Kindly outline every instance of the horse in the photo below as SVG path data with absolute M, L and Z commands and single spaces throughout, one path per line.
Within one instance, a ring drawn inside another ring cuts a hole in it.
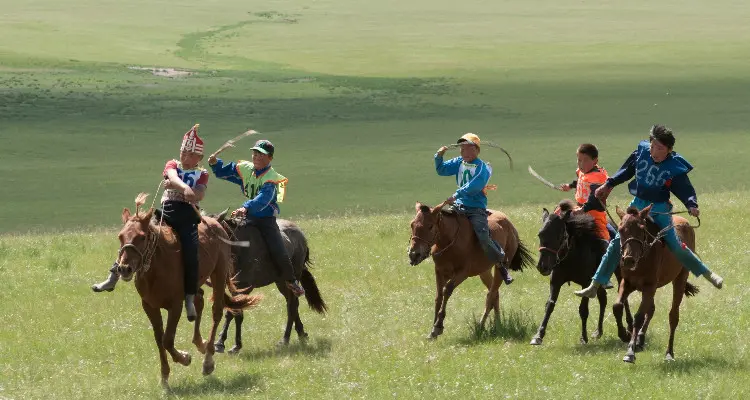
M 634 207 L 629 207 L 626 212 L 616 209 L 621 219 L 619 226 L 621 248 L 622 248 L 620 268 L 622 276 L 617 302 L 613 306 L 613 312 L 617 320 L 619 336 L 624 341 L 628 342 L 627 352 L 622 361 L 634 363 L 636 358 L 635 352 L 644 349 L 646 331 L 655 311 L 654 297 L 657 289 L 671 282 L 673 289 L 672 305 L 669 316 L 670 334 L 665 360 L 670 361 L 674 360 L 674 338 L 679 319 L 679 308 L 684 296 L 693 296 L 699 292 L 699 288 L 687 282 L 689 273 L 659 238 L 669 229 L 674 228 L 683 244 L 695 251 L 695 231 L 686 219 L 678 216 L 672 216 L 672 225 L 660 231 L 649 214 L 653 205 L 649 205 L 640 211 Z M 633 327 L 627 331 L 622 324 L 623 303 L 632 292 L 636 290 L 642 292 L 642 300 L 635 317 Z
M 267 247 L 258 230 L 244 220 L 235 218 L 226 219 L 226 210 L 216 217 L 233 241 L 246 241 L 250 247 L 232 247 L 234 275 L 238 285 L 252 289 L 266 286 L 275 283 L 278 290 L 286 299 L 287 321 L 283 336 L 278 344 L 286 345 L 290 342 L 291 330 L 293 325 L 300 340 L 305 341 L 308 336 L 299 315 L 299 300 L 289 289 L 277 273 Z M 297 278 L 305 290 L 305 297 L 310 307 L 319 314 L 325 314 L 328 308 L 309 269 L 311 267 L 310 254 L 307 240 L 301 229 L 290 220 L 276 219 L 281 232 Z M 244 317 L 243 313 L 235 313 L 228 310 L 223 328 L 215 345 L 218 352 L 224 352 L 231 320 L 236 322 L 235 343 L 228 353 L 235 354 L 242 348 L 241 327 Z
M 170 371 L 167 354 L 171 355 L 173 361 L 186 366 L 190 365 L 191 357 L 189 353 L 175 349 L 174 344 L 176 329 L 182 313 L 184 295 L 183 276 L 183 266 L 180 255 L 181 246 L 177 237 L 169 226 L 154 218 L 154 208 L 144 212 L 138 209 L 145 201 L 147 194 L 141 193 L 136 199 L 136 209 L 133 215 L 127 207 L 123 209 L 121 217 L 123 225 L 118 235 L 121 246 L 119 250 L 117 272 L 126 283 L 135 277 L 135 286 L 141 298 L 141 304 L 152 325 L 161 365 L 161 384 L 167 390 Z M 210 278 L 213 289 L 212 324 L 208 341 L 201 338 L 200 325 L 204 302 L 202 289 L 196 294 L 194 302 L 197 313 L 192 342 L 205 357 L 203 363 L 203 375 L 210 375 L 216 366 L 213 357 L 215 351 L 213 343 L 224 308 L 237 312 L 257 305 L 262 296 L 242 295 L 231 277 L 231 246 L 220 239 L 228 240 L 228 236 L 217 220 L 204 217 L 199 225 L 199 288 Z M 160 310 L 167 309 L 167 322 L 165 331 Z M 230 294 L 224 292 L 228 287 Z
M 563 200 L 558 205 L 560 213 L 551 213 L 543 207 L 542 226 L 538 234 L 540 243 L 537 268 L 541 275 L 550 277 L 550 289 L 543 319 L 536 333 L 531 340 L 530 345 L 541 345 L 545 336 L 548 322 L 556 304 L 561 287 L 564 283 L 573 282 L 584 287 L 588 285 L 592 278 L 606 249 L 601 239 L 597 234 L 593 217 L 588 214 L 572 215 L 571 210 L 576 206 L 572 200 Z M 607 300 L 605 289 L 600 287 L 597 293 L 599 308 L 597 328 L 590 336 L 595 339 L 603 335 L 603 323 Z M 589 298 L 582 297 L 579 307 L 579 315 L 581 319 L 581 331 L 580 344 L 588 344 L 587 329 L 587 321 L 589 313 Z M 628 321 L 632 327 L 632 318 L 628 304 L 625 302 Z M 620 273 L 616 270 L 616 274 L 619 283 Z
M 483 327 L 490 311 L 494 310 L 495 318 L 499 317 L 499 288 L 502 282 L 502 275 L 499 269 L 501 265 L 494 265 L 494 276 L 492 272 L 493 263 L 484 253 L 468 219 L 464 216 L 443 211 L 444 202 L 432 208 L 417 201 L 416 206 L 416 215 L 411 222 L 411 235 L 408 253 L 411 266 L 417 265 L 431 255 L 434 262 L 437 294 L 435 300 L 433 327 L 427 339 L 435 339 L 443 333 L 447 302 L 455 289 L 467 278 L 478 275 L 488 290 L 485 302 L 485 309 L 480 323 Z M 504 248 L 507 262 L 511 270 L 519 271 L 534 264 L 531 253 L 521 241 L 517 231 L 506 215 L 498 211 L 488 210 L 488 219 L 491 236 Z

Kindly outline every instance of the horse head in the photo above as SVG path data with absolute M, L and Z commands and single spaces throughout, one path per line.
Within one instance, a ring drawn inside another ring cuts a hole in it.
M 569 235 L 567 229 L 566 224 L 571 214 L 571 210 L 564 211 L 561 214 L 555 213 L 550 214 L 546 208 L 543 208 L 542 219 L 542 226 L 538 234 L 540 245 L 539 249 L 540 255 L 537 265 L 537 269 L 543 276 L 547 276 L 551 274 L 553 268 L 559 264 L 561 260 L 561 254 L 567 252 L 569 244 Z
M 436 242 L 439 231 L 438 224 L 438 216 L 441 211 L 441 207 L 432 208 L 417 201 L 415 208 L 417 214 L 411 222 L 411 235 L 408 253 L 411 265 L 416 265 L 420 263 L 430 256 L 432 247 Z
M 617 212 L 621 219 L 618 229 L 619 230 L 621 247 L 621 259 L 624 267 L 631 269 L 635 268 L 640 260 L 646 256 L 652 244 L 649 240 L 649 236 L 654 236 L 649 232 L 655 225 L 648 215 L 653 205 L 652 204 L 639 211 L 636 207 L 629 207 L 625 213 L 618 209 Z
M 123 208 L 122 217 L 123 226 L 118 235 L 121 245 L 118 256 L 117 262 L 118 264 L 117 271 L 122 279 L 127 282 L 131 280 L 135 273 L 147 263 L 149 258 L 149 252 L 154 250 L 149 248 L 149 244 L 151 240 L 156 239 L 149 237 L 157 234 L 150 231 L 149 227 L 150 221 L 154 211 L 152 207 L 146 212 L 139 212 L 137 207 L 135 214 L 132 214 L 128 208 Z

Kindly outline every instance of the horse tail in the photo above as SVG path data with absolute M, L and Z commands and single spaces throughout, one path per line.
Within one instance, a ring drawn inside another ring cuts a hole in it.
M 692 297 L 699 293 L 700 291 L 699 287 L 696 286 L 688 282 L 686 282 L 685 291 L 684 289 L 684 294 L 689 297 Z
M 224 308 L 235 314 L 239 313 L 243 310 L 253 307 L 257 306 L 264 296 L 260 295 L 256 295 L 240 294 L 230 296 L 230 295 L 224 292 Z
M 534 264 L 534 260 L 533 255 L 531 252 L 519 238 L 518 247 L 510 264 L 509 269 L 516 271 L 521 271 L 525 267 L 532 267 Z
M 328 310 L 325 302 L 322 298 L 321 294 L 314 278 L 309 269 L 311 265 L 311 262 L 309 258 L 309 249 L 307 249 L 304 262 L 305 266 L 300 277 L 300 282 L 305 291 L 305 297 L 310 308 L 321 314 L 325 314 Z

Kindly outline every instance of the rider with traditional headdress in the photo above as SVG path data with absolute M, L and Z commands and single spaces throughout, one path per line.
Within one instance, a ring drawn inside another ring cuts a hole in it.
M 436 172 L 441 176 L 455 176 L 458 189 L 446 202 L 454 205 L 454 209 L 468 218 L 479 241 L 481 247 L 485 254 L 494 264 L 499 266 L 503 278 L 506 284 L 512 283 L 513 279 L 506 268 L 505 253 L 501 245 L 491 237 L 488 224 L 486 191 L 488 182 L 492 173 L 490 165 L 482 161 L 478 156 L 480 152 L 480 138 L 475 134 L 466 132 L 457 142 L 460 146 L 460 156 L 447 161 L 443 161 L 443 154 L 449 149 L 445 145 L 439 149 L 434 157 Z
M 674 193 L 688 210 L 690 215 L 698 217 L 699 213 L 696 191 L 688 177 L 688 173 L 693 169 L 692 165 L 679 154 L 673 151 L 675 140 L 673 132 L 665 126 L 655 124 L 651 129 L 649 139 L 641 141 L 616 174 L 608 179 L 605 184 L 596 190 L 596 196 L 604 202 L 614 187 L 635 177 L 628 185 L 630 193 L 635 196 L 630 206 L 641 210 L 652 204 L 650 215 L 660 230 L 670 227 L 672 223 L 670 193 Z M 709 269 L 688 247 L 683 245 L 672 226 L 664 236 L 668 248 L 685 267 L 696 276 L 702 276 L 717 288 L 721 288 L 724 280 Z M 617 268 L 621 255 L 621 246 L 619 232 L 610 243 L 589 287 L 574 293 L 579 296 L 594 298 L 598 288 L 606 283 Z
M 201 217 L 197 206 L 205 194 L 209 176 L 207 171 L 198 165 L 203 158 L 204 146 L 203 141 L 198 135 L 198 123 L 184 135 L 180 149 L 180 160 L 167 160 L 163 173 L 165 189 L 161 198 L 163 219 L 172 227 L 179 238 L 182 248 L 181 252 L 184 266 L 184 285 L 186 314 L 189 321 L 193 321 L 197 317 L 194 305 L 194 297 L 197 292 L 198 286 L 199 256 L 198 227 Z M 119 278 L 116 259 L 110 271 L 108 279 L 91 287 L 95 292 L 113 291 Z
M 285 246 L 284 241 L 276 220 L 280 212 L 279 205 L 284 200 L 288 179 L 275 171 L 271 165 L 275 149 L 273 144 L 267 140 L 258 140 L 252 148 L 252 161 L 241 161 L 227 163 L 211 154 L 208 160 L 210 166 L 216 177 L 239 185 L 243 193 L 248 199 L 241 207 L 233 211 L 231 215 L 245 219 L 250 224 L 258 228 L 268 247 L 271 257 L 279 275 L 286 283 L 287 288 L 296 296 L 304 295 L 304 290 L 295 277 L 294 269 Z

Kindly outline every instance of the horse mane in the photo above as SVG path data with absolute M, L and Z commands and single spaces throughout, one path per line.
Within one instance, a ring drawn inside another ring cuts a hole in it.
M 590 215 L 585 213 L 580 215 L 571 215 L 567 221 L 565 221 L 568 232 L 574 237 L 580 239 L 591 241 L 600 240 L 594 218 Z
M 647 228 L 650 233 L 658 232 L 659 228 L 649 213 L 645 219 Z M 633 206 L 629 206 L 626 211 L 626 214 L 634 216 L 640 218 L 640 210 Z

